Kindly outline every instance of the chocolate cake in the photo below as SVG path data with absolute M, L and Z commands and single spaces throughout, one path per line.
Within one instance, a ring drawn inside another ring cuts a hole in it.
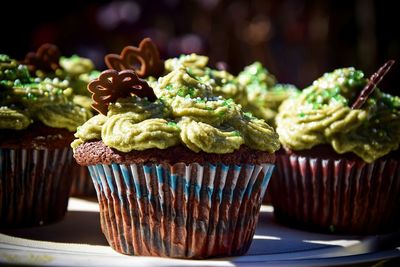
M 200 152 L 196 153 L 186 147 L 180 145 L 161 150 L 157 149 L 148 149 L 140 151 L 133 151 L 126 153 L 108 147 L 101 141 L 91 141 L 83 144 L 77 147 L 74 152 L 74 157 L 79 165 L 86 166 L 100 164 L 113 164 L 111 163 L 126 164 L 132 163 L 141 164 L 148 164 L 161 162 L 170 164 L 181 163 L 189 164 L 192 163 L 197 163 L 202 164 L 209 163 L 214 164 L 222 162 L 226 164 L 234 164 L 238 165 L 244 162 L 251 164 L 275 163 L 275 155 L 252 149 L 242 145 L 235 153 L 220 154 Z

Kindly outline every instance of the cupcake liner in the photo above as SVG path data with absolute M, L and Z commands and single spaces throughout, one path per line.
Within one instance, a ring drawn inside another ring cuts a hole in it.
M 75 161 L 73 161 L 71 166 L 72 178 L 72 183 L 71 187 L 70 196 L 79 197 L 96 197 L 96 192 L 89 172 L 87 167 L 78 165 Z
M 27 226 L 40 225 L 60 220 L 66 213 L 71 182 L 69 165 L 72 161 L 72 152 L 70 148 L 65 148 L 61 149 L 46 149 L 42 150 L 34 149 L 0 149 L 0 224 L 3 226 Z
M 101 225 L 103 232 L 112 248 L 121 253 L 132 255 L 161 256 L 184 258 L 203 258 L 215 256 L 222 256 L 239 255 L 245 253 L 250 246 L 259 214 L 259 209 L 273 169 L 273 164 L 252 165 L 248 164 L 238 165 L 210 164 L 202 165 L 195 163 L 187 165 L 183 163 L 178 163 L 173 165 L 165 164 L 117 164 L 105 165 L 101 164 L 89 166 L 89 170 L 94 183 L 100 205 Z
M 337 159 L 321 159 L 296 155 L 280 154 L 277 158 L 277 178 L 272 180 L 270 188 L 275 214 L 279 220 L 309 229 L 340 232 L 344 233 L 361 234 L 391 231 L 400 227 L 400 217 L 398 210 L 400 203 L 400 165 L 398 160 L 390 159 L 380 159 L 369 165 L 361 160 Z

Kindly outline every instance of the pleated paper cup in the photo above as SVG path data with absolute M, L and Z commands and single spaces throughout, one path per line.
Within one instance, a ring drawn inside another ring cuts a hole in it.
M 32 226 L 41 225 L 57 221 L 63 218 L 66 212 L 71 182 L 70 173 L 70 164 L 72 161 L 72 152 L 69 147 L 58 149 L 0 149 L 0 225 L 7 227 Z
M 71 169 L 72 173 L 71 178 L 72 176 L 72 182 L 70 196 L 77 197 L 96 197 L 96 192 L 89 172 L 87 167 L 78 165 L 74 160 L 72 163 Z
M 189 164 L 177 163 L 173 165 L 165 164 L 115 164 L 107 165 L 101 164 L 89 166 L 89 170 L 95 186 L 100 206 L 101 224 L 102 230 L 112 248 L 121 253 L 133 255 L 171 257 L 180 258 L 193 258 L 198 259 L 217 256 L 231 256 L 244 254 L 250 246 L 257 222 L 261 203 L 273 169 L 273 164 L 252 165 L 248 164 L 238 165 L 210 164 L 202 165 L 195 163 Z
M 270 191 L 275 214 L 280 221 L 312 230 L 357 234 L 367 234 L 392 231 L 400 227 L 400 165 L 398 159 L 379 159 L 369 165 L 360 159 L 334 158 L 335 159 L 310 157 L 302 155 L 290 154 L 281 151 L 277 155 L 277 177 L 271 181 Z

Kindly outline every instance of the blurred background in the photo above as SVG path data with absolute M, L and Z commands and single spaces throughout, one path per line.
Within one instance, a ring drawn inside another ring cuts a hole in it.
M 302 89 L 324 73 L 339 67 L 353 66 L 362 70 L 369 76 L 388 59 L 394 59 L 398 61 L 380 86 L 384 91 L 399 95 L 397 90 L 400 80 L 400 24 L 396 1 L 383 1 L 363 0 L 347 1 L 245 0 L 162 0 L 156 1 L 144 0 L 120 1 L 54 1 L 46 6 L 39 1 L 14 1 L 2 9 L 0 19 L 2 27 L 2 36 L 0 44 L 0 52 L 21 60 L 27 52 L 35 50 L 43 43 L 50 42 L 59 46 L 63 54 L 69 56 L 75 53 L 92 59 L 100 70 L 105 68 L 103 58 L 106 53 L 120 53 L 125 45 L 138 45 L 142 38 L 151 37 L 157 44 L 164 59 L 192 52 L 208 55 L 212 66 L 221 61 L 227 63 L 231 72 L 236 74 L 246 65 L 258 59 L 283 83 L 293 83 Z

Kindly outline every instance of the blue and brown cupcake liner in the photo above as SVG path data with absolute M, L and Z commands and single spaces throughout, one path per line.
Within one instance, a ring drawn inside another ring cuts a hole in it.
M 89 166 L 89 170 L 96 190 L 100 206 L 101 224 L 102 230 L 112 248 L 121 253 L 132 255 L 153 256 L 161 256 L 181 258 L 204 258 L 218 256 L 228 256 L 244 254 L 250 246 L 257 222 L 260 206 L 273 169 L 273 164 L 263 164 L 259 165 L 245 164 L 239 165 L 209 164 L 202 165 L 195 163 L 190 164 L 178 163 L 172 165 L 164 163 L 162 164 L 115 164 L 107 165 L 101 164 Z

